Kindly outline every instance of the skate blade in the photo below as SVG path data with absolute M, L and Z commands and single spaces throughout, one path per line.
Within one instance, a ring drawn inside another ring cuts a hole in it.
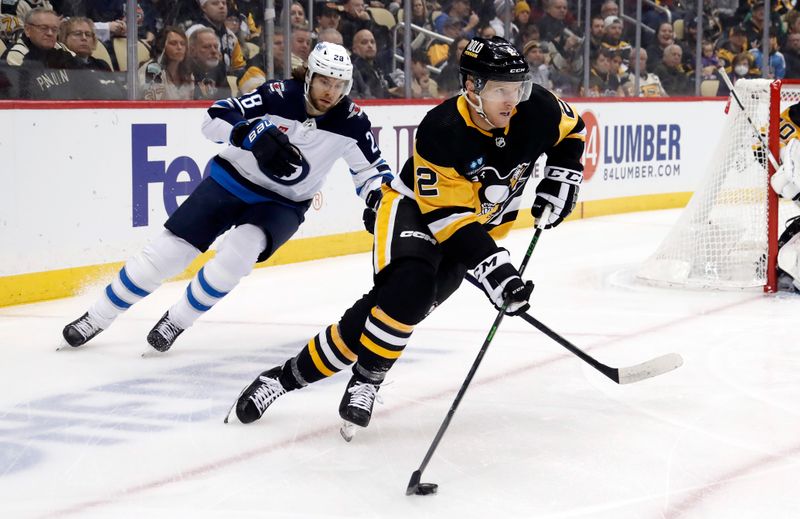
M 67 350 L 76 349 L 76 348 L 69 345 L 66 341 L 62 339 L 55 351 Z
M 231 406 L 229 411 L 226 415 L 224 419 L 223 423 L 227 424 L 230 423 L 237 423 L 241 424 L 241 423 L 236 414 L 236 407 L 238 400 Z
M 141 355 L 142 358 L 151 358 L 163 356 L 167 353 L 165 352 L 161 352 L 149 346 L 147 348 Z
M 340 428 L 340 434 L 347 443 L 351 442 L 360 427 L 350 422 L 344 421 L 343 422 Z

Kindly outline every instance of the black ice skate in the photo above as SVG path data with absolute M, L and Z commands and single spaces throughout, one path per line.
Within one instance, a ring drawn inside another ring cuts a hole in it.
M 63 337 L 68 345 L 75 347 L 81 346 L 93 338 L 103 330 L 95 320 L 91 318 L 87 312 L 79 318 L 65 326 L 62 332 Z
M 376 399 L 381 401 L 377 394 L 380 388 L 379 384 L 372 383 L 357 375 L 353 375 L 349 382 L 346 390 L 340 403 L 339 410 L 340 417 L 347 422 L 362 427 L 367 427 L 370 421 L 373 407 Z
M 151 330 L 148 334 L 147 338 L 147 342 L 156 350 L 163 353 L 170 349 L 176 339 L 184 330 L 174 323 L 169 317 L 169 312 L 166 312 Z
M 262 373 L 248 386 L 240 394 L 224 421 L 226 424 L 231 420 L 237 420 L 241 423 L 246 424 L 259 420 L 268 407 L 279 397 L 288 391 L 278 379 L 283 369 L 279 366 Z

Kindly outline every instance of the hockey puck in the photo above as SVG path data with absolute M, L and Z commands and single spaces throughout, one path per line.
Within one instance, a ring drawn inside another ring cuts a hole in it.
M 432 483 L 420 483 L 417 487 L 415 491 L 415 495 L 425 495 L 436 494 L 438 491 L 438 484 Z

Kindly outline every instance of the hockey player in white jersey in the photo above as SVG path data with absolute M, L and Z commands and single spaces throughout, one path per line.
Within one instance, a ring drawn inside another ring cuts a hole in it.
M 297 231 L 314 195 L 322 186 L 335 161 L 342 158 L 348 163 L 357 194 L 366 202 L 365 225 L 369 226 L 369 220 L 380 199 L 382 182 L 393 177 L 375 142 L 368 118 L 347 96 L 352 85 L 352 66 L 346 49 L 336 44 L 319 43 L 309 55 L 307 70 L 288 80 L 268 82 L 249 94 L 216 102 L 208 111 L 202 127 L 203 135 L 216 142 L 231 144 L 213 159 L 209 174 L 189 197 L 166 221 L 165 230 L 138 254 L 128 261 L 87 312 L 64 328 L 62 337 L 73 348 L 82 345 L 110 326 L 119 315 L 161 285 L 165 280 L 182 272 L 198 254 L 207 250 L 215 239 L 227 231 L 214 257 L 195 276 L 180 299 L 165 313 L 148 334 L 147 341 L 156 351 L 167 352 L 179 335 L 234 288 L 252 269 L 255 263 L 266 260 Z

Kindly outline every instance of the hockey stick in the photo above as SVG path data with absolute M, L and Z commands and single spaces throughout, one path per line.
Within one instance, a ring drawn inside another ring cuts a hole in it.
M 666 354 L 636 365 L 619 368 L 615 368 L 604 364 L 580 349 L 528 313 L 522 313 L 518 316 L 561 345 L 613 381 L 618 384 L 627 384 L 637 382 L 658 376 L 678 368 L 683 364 L 683 359 L 679 354 L 675 353 Z M 480 284 L 471 274 L 467 274 L 466 279 L 478 288 L 483 290 Z
M 777 172 L 780 166 L 777 161 L 770 151 L 769 147 L 760 131 L 756 126 L 745 109 L 743 104 L 739 98 L 729 77 L 724 67 L 719 67 L 718 72 L 729 89 L 730 93 L 745 116 L 752 129 L 753 129 L 763 148 L 766 152 L 767 158 Z
M 421 476 L 433 455 L 450 423 L 456 410 L 475 374 L 499 326 L 505 315 L 508 301 L 504 301 L 475 360 L 472 365 L 436 435 L 417 470 L 413 472 L 406 491 L 406 495 L 418 494 L 425 495 L 436 493 L 438 485 L 434 483 L 420 483 Z M 551 212 L 551 207 L 547 205 L 537 222 L 535 231 L 525 255 L 518 270 L 519 276 L 523 274 Z

